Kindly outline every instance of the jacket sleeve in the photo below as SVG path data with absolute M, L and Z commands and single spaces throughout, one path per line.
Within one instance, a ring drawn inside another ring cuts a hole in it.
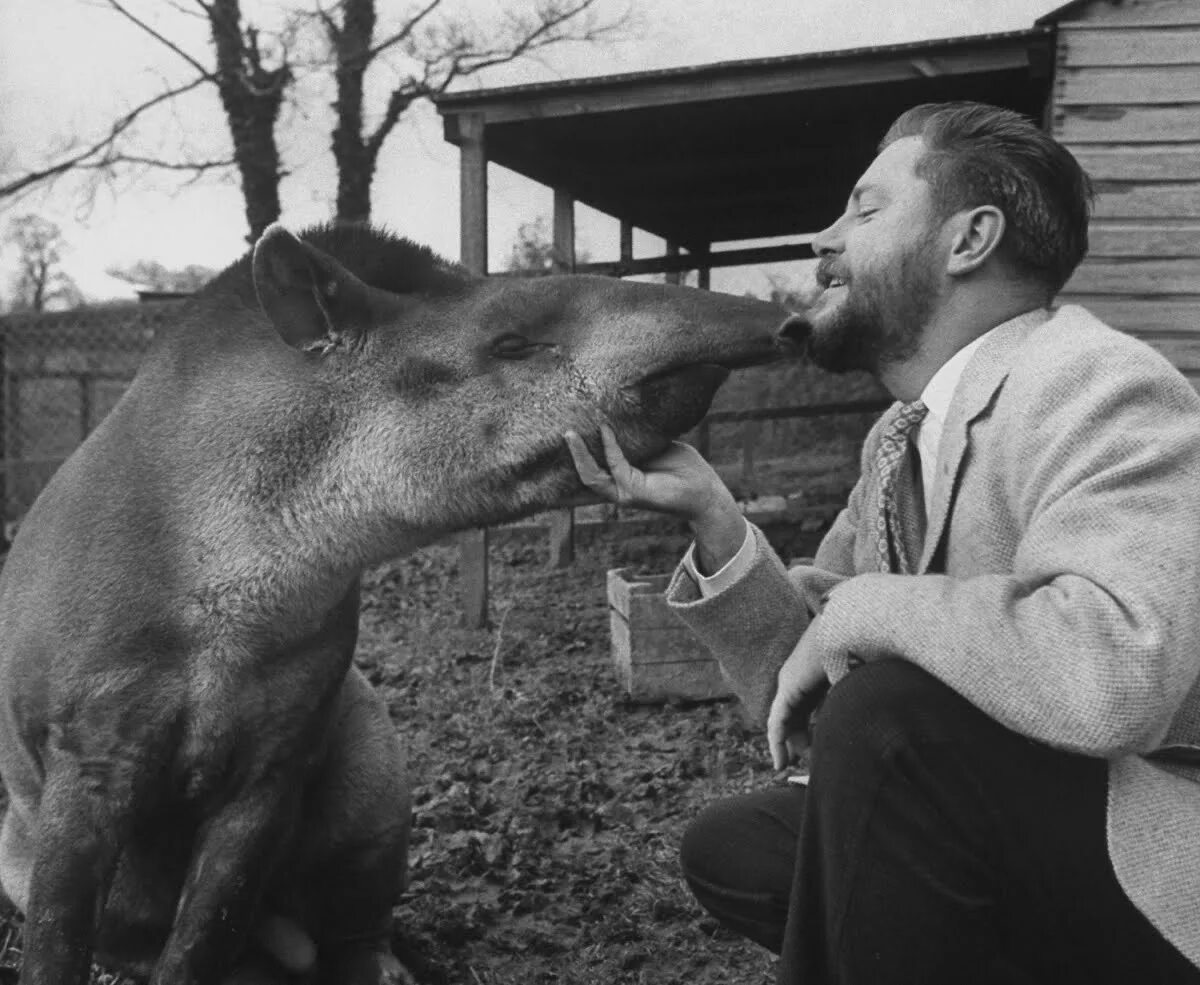
M 816 630 L 831 680 L 846 674 L 850 654 L 866 660 L 896 655 L 924 667 L 1007 727 L 1053 746 L 1101 757 L 1151 750 L 1160 743 L 1200 668 L 1200 400 L 1188 382 L 1147 347 L 1116 346 L 1089 353 L 1055 370 L 1048 383 L 1036 373 L 1008 380 L 988 432 L 1004 449 L 991 459 L 1009 516 L 972 517 L 962 523 L 1007 525 L 1020 532 L 1011 570 L 969 577 L 863 574 L 834 587 Z
M 813 565 L 800 565 L 787 570 L 759 528 L 755 527 L 756 551 L 754 562 L 741 579 L 715 595 L 703 599 L 698 586 L 682 564 L 678 566 L 666 591 L 667 603 L 709 649 L 752 720 L 764 723 L 775 693 L 778 670 L 806 630 L 812 614 L 819 612 L 830 589 L 853 573 L 853 555 L 863 484 L 861 478 L 819 547 Z

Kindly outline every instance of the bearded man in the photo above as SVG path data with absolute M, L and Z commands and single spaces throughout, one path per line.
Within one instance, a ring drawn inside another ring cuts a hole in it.
M 575 434 L 566 436 L 583 482 L 608 498 L 685 517 L 696 537 L 667 591 L 670 604 L 711 648 L 748 709 L 764 717 L 775 768 L 783 768 L 812 737 L 809 785 L 784 784 L 717 803 L 691 824 L 682 842 L 684 876 L 701 903 L 725 924 L 780 954 L 778 981 L 791 984 L 1200 983 L 1200 397 L 1167 360 L 1078 307 L 1050 305 L 1086 251 L 1091 186 L 1070 153 L 1032 123 L 1004 109 L 964 103 L 919 106 L 897 119 L 838 220 L 814 239 L 821 295 L 797 321 L 813 361 L 832 370 L 868 369 L 896 399 L 864 442 L 861 476 L 811 564 L 787 571 L 701 456 L 679 443 L 639 471 L 606 433 L 602 467 Z

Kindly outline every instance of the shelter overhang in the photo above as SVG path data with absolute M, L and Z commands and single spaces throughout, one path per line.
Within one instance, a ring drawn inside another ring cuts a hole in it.
M 972 99 L 1007 106 L 1042 121 L 1049 98 L 1054 58 L 1053 26 L 1041 25 L 1023 31 L 635 73 L 445 94 L 436 100 L 447 140 L 461 146 L 467 134 L 482 134 L 489 160 L 694 252 L 720 242 L 808 234 L 824 227 L 839 214 L 853 182 L 873 158 L 880 137 L 901 111 L 922 102 Z

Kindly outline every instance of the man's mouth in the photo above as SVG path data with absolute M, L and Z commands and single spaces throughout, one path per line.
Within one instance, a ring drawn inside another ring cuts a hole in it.
M 818 266 L 816 278 L 818 284 L 823 290 L 827 290 L 835 288 L 841 288 L 847 286 L 847 279 L 839 274 L 835 274 L 830 265 L 822 264 Z

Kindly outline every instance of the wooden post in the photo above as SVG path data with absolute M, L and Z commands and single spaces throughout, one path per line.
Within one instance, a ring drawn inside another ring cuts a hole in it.
M 705 264 L 698 267 L 698 288 L 709 291 L 711 282 L 711 267 Z M 705 243 L 695 251 L 699 256 L 702 261 L 708 257 L 711 248 L 711 244 Z
M 619 258 L 622 265 L 631 263 L 633 259 L 633 225 L 626 220 L 620 220 L 619 245 Z
M 487 161 L 484 120 L 480 114 L 464 114 L 459 121 L 461 137 L 460 154 L 460 260 L 470 273 L 480 276 L 487 274 L 488 232 L 488 208 Z M 482 628 L 488 625 L 488 530 L 485 526 L 459 535 L 460 573 L 462 586 L 463 624 L 470 628 Z
M 8 496 L 9 484 L 8 439 L 9 416 L 8 395 L 8 366 L 7 361 L 8 339 L 8 326 L 4 320 L 0 318 L 0 549 L 7 549 L 8 545 L 4 524 L 8 522 Z
M 755 474 L 756 444 L 761 431 L 762 422 L 755 420 L 748 420 L 743 423 L 741 429 L 742 451 L 742 475 L 747 495 L 753 497 L 757 496 L 757 488 Z
M 565 189 L 555 188 L 553 211 L 553 252 L 557 273 L 574 273 L 576 258 L 575 201 Z M 551 513 L 548 535 L 549 539 L 549 568 L 560 569 L 568 566 L 574 561 L 575 533 L 575 517 L 573 507 Z
M 85 441 L 91 431 L 94 402 L 94 379 L 89 373 L 83 373 L 78 377 L 80 404 L 80 442 Z
M 683 283 L 683 271 L 670 271 L 665 274 L 665 282 L 669 284 L 679 285 Z M 678 244 L 673 242 L 668 241 L 666 247 L 666 255 L 669 257 L 678 257 L 680 254 L 680 248 Z

